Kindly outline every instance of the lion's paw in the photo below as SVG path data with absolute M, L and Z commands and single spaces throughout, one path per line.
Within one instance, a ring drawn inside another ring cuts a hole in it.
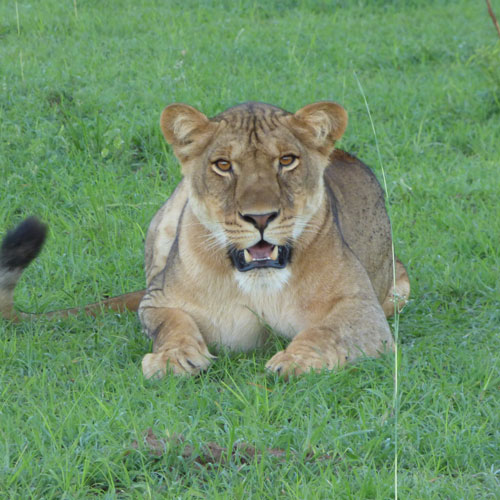
M 168 349 L 169 350 L 146 354 L 142 361 L 142 369 L 143 373 L 146 378 L 162 378 L 168 371 L 176 375 L 195 375 L 207 369 L 214 357 L 209 352 L 202 353 L 195 347 L 188 346 L 188 347 Z
M 322 353 L 318 350 L 312 347 L 302 346 L 296 350 L 295 346 L 290 345 L 286 350 L 281 351 L 276 354 L 266 363 L 266 368 L 270 371 L 286 377 L 293 375 L 297 376 L 311 371 L 318 372 L 325 370 L 330 370 L 336 367 L 340 364 L 336 354 L 332 353 Z

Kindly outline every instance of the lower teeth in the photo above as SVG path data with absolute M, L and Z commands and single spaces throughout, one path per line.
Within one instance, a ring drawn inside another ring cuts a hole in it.
M 246 249 L 243 250 L 243 254 L 245 262 L 247 264 L 252 262 L 259 261 L 274 260 L 272 261 L 278 260 L 278 256 L 279 252 L 278 250 L 278 246 L 275 245 L 269 256 L 270 257 L 260 258 L 253 258 L 249 251 Z

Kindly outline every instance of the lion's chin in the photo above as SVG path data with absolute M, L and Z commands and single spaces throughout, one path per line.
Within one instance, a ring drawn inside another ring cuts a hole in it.
M 291 254 L 291 247 L 288 245 L 274 245 L 264 240 L 262 240 L 250 247 L 240 250 L 233 248 L 229 249 L 229 254 L 236 269 L 241 272 L 257 269 L 273 268 L 282 269 L 286 267 L 290 260 Z
M 289 268 L 276 269 L 268 268 L 266 269 L 258 269 L 248 272 L 241 272 L 235 271 L 234 274 L 239 289 L 245 294 L 261 300 L 270 300 L 270 297 L 275 297 L 277 293 L 283 289 L 291 277 L 291 273 Z

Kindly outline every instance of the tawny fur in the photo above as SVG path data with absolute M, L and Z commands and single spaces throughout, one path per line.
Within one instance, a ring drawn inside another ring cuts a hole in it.
M 230 109 L 210 120 L 190 106 L 175 104 L 164 109 L 161 121 L 162 130 L 180 161 L 184 177 L 172 196 L 152 220 L 146 242 L 147 292 L 138 311 L 145 331 L 153 340 L 153 352 L 142 359 L 145 376 L 161 376 L 169 370 L 177 374 L 194 374 L 208 367 L 212 357 L 206 345 L 248 351 L 265 341 L 268 324 L 292 342 L 268 361 L 267 368 L 285 375 L 335 368 L 364 355 L 374 356 L 394 346 L 386 318 L 404 306 L 409 294 L 409 280 L 403 265 L 397 261 L 395 288 L 392 261 L 391 233 L 381 188 L 369 169 L 349 154 L 334 149 L 334 143 L 343 135 L 347 122 L 346 112 L 336 103 L 323 102 L 306 106 L 294 114 L 261 103 L 249 103 Z M 262 238 L 273 244 L 282 245 L 290 242 L 294 250 L 291 261 L 285 269 L 257 269 L 244 273 L 236 271 L 227 255 L 230 246 L 241 250 L 257 243 Z M 266 228 L 262 236 L 256 227 L 241 217 L 241 213 L 262 214 L 280 213 Z M 279 158 L 287 153 L 296 156 L 299 162 L 289 171 L 279 169 Z M 214 165 L 221 158 L 232 163 L 232 172 L 218 172 Z
M 180 161 L 184 178 L 150 223 L 145 248 L 146 290 L 115 297 L 86 307 L 48 313 L 59 317 L 83 311 L 93 315 L 103 308 L 138 310 L 143 329 L 153 341 L 153 352 L 144 357 L 142 365 L 145 377 L 160 376 L 170 371 L 176 374 L 196 374 L 208 367 L 213 357 L 207 346 L 224 347 L 235 350 L 251 350 L 265 341 L 269 326 L 291 341 L 286 349 L 274 355 L 265 366 L 270 370 L 285 375 L 336 368 L 365 355 L 375 356 L 394 346 L 386 318 L 404 306 L 410 293 L 409 278 L 403 265 L 398 259 L 393 270 L 391 233 L 382 191 L 371 170 L 354 157 L 333 147 L 347 127 L 347 114 L 341 106 L 330 101 L 307 105 L 293 114 L 270 105 L 249 103 L 232 108 L 211 119 L 186 104 L 175 104 L 165 108 L 160 121 L 164 135 Z M 232 248 L 243 251 L 262 239 L 274 245 L 289 245 L 292 249 L 291 260 L 284 269 L 264 268 L 243 272 L 237 271 L 227 253 Z M 16 267 L 6 253 L 0 263 L 0 311 L 5 317 L 16 320 L 27 317 L 13 309 L 13 290 L 22 272 L 39 250 L 41 243 L 29 258 Z M 266 227 L 258 227 L 247 214 L 259 218 L 273 214 Z M 230 163 L 232 168 L 225 173 L 216 167 L 220 158 Z M 285 155 L 295 159 L 289 166 L 281 167 L 280 160 Z

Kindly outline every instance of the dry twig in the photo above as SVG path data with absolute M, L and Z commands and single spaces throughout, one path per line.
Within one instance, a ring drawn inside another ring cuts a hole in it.
M 488 10 L 490 17 L 491 17 L 498 34 L 499 38 L 500 38 L 500 27 L 495 15 L 492 9 L 490 0 L 486 0 Z
M 212 464 L 218 464 L 225 465 L 230 460 L 242 464 L 248 464 L 254 461 L 261 459 L 261 452 L 252 445 L 245 443 L 235 443 L 229 452 L 227 448 L 219 446 L 217 443 L 211 442 L 203 444 L 197 452 L 193 446 L 185 444 L 183 435 L 173 434 L 166 439 L 159 438 L 154 434 L 153 429 L 149 428 L 142 434 L 142 443 L 136 440 L 132 442 L 131 449 L 145 449 L 153 456 L 159 458 L 165 454 L 170 446 L 177 447 L 182 458 L 192 460 L 199 465 L 204 466 Z M 339 457 L 329 454 L 323 454 L 319 455 L 309 452 L 302 458 L 306 461 L 340 461 Z M 287 451 L 277 448 L 268 448 L 264 451 L 268 455 L 277 459 L 282 462 L 287 461 Z M 290 456 L 297 456 L 295 452 L 290 452 Z

